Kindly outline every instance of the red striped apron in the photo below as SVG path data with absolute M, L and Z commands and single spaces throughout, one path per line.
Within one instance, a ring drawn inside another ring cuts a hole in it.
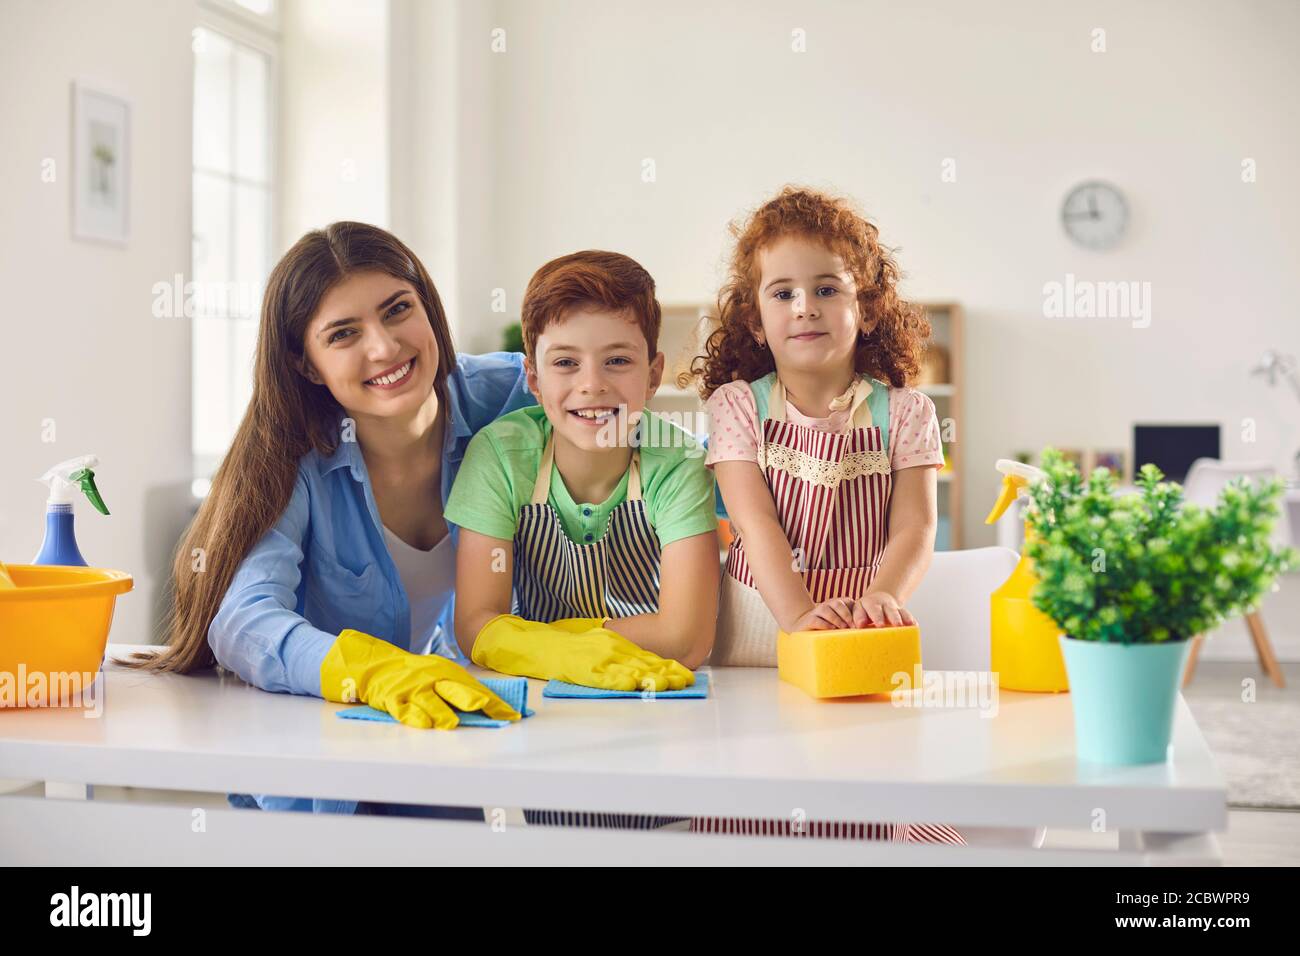
M 765 379 L 754 384 L 763 433 L 757 461 L 773 497 L 776 511 L 812 600 L 819 603 L 835 597 L 856 598 L 864 594 L 876 574 L 888 538 L 888 509 L 892 484 L 887 447 L 888 423 L 888 385 L 861 377 L 852 390 L 849 431 L 839 435 L 785 420 L 785 389 L 773 375 L 765 416 L 762 401 Z M 717 637 L 710 663 L 725 666 L 775 666 L 777 624 L 755 588 L 740 534 L 730 544 L 721 594 Z

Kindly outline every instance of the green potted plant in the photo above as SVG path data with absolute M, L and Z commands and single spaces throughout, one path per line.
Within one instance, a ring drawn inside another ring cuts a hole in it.
M 502 351 L 524 353 L 524 346 L 521 322 L 512 322 L 505 326 L 502 332 Z
M 1274 585 L 1277 575 L 1300 564 L 1295 549 L 1275 549 L 1270 541 L 1283 484 L 1280 480 L 1256 485 L 1243 478 L 1229 484 L 1211 509 L 1185 502 L 1180 484 L 1165 481 L 1154 464 L 1141 467 L 1138 494 L 1115 495 L 1115 479 L 1107 468 L 1096 468 L 1087 480 L 1057 451 L 1048 447 L 1040 458 L 1045 476 L 1027 489 L 1036 537 L 1024 546 L 1040 577 L 1031 601 L 1059 626 L 1074 710 L 1077 754 L 1080 760 L 1113 764 L 1153 763 L 1166 760 L 1179 684 L 1191 639 L 1214 629 L 1227 618 L 1250 609 Z

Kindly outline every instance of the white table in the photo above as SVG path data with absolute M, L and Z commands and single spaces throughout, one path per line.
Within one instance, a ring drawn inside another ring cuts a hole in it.
M 935 864 L 1201 864 L 1221 861 L 1213 831 L 1226 830 L 1226 786 L 1186 704 L 1179 698 L 1172 759 L 1165 765 L 1099 768 L 1075 762 L 1070 697 L 1002 692 L 992 719 L 973 709 L 903 708 L 887 700 L 820 702 L 779 681 L 773 669 L 715 668 L 709 700 L 563 700 L 542 698 L 542 682 L 530 682 L 529 702 L 538 715 L 508 728 L 440 732 L 335 718 L 339 704 L 257 691 L 230 675 L 154 676 L 107 666 L 103 716 L 89 720 L 77 709 L 0 710 L 0 776 L 47 780 L 47 797 L 0 796 L 0 863 L 317 863 L 750 862 Z M 1118 850 L 1032 849 L 1029 845 L 952 847 L 865 842 L 491 825 L 390 817 L 296 814 L 87 800 L 96 784 L 193 791 L 258 793 L 414 803 L 790 818 L 933 822 L 969 827 L 1090 829 L 1099 819 L 1120 837 Z M 111 655 L 134 649 L 111 644 Z

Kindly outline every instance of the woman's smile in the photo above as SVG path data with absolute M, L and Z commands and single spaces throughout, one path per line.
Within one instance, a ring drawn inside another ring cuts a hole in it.
M 377 376 L 364 382 L 366 386 L 381 390 L 389 391 L 398 389 L 408 384 L 412 379 L 412 374 L 418 358 L 414 356 L 401 364 L 394 366 Z

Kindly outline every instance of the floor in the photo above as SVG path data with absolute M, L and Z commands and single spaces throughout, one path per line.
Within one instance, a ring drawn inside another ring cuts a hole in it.
M 1249 783 L 1249 777 L 1238 781 L 1233 775 L 1242 763 L 1238 755 L 1219 756 L 1220 769 L 1229 777 L 1229 830 L 1218 837 L 1226 866 L 1295 866 L 1300 864 L 1300 806 L 1262 808 L 1237 804 L 1237 792 Z M 1289 684 L 1284 688 L 1276 688 L 1262 672 L 1257 662 L 1201 661 L 1190 684 L 1182 690 L 1195 714 L 1200 701 L 1240 699 L 1244 681 L 1253 681 L 1256 699 L 1271 706 L 1258 712 L 1286 716 L 1291 721 L 1295 703 L 1300 697 L 1300 666 L 1291 661 L 1282 665 Z M 1272 792 L 1296 793 L 1295 776 L 1300 774 L 1300 763 L 1290 757 L 1282 768 L 1292 779 L 1291 787 L 1271 787 Z M 1300 731 L 1300 726 L 1273 728 L 1276 732 L 1289 737 Z M 1289 746 L 1273 743 L 1270 749 L 1279 754 L 1295 754 Z M 1213 750 L 1215 734 L 1206 734 Z M 1276 706 L 1287 700 L 1291 702 L 1287 708 Z

